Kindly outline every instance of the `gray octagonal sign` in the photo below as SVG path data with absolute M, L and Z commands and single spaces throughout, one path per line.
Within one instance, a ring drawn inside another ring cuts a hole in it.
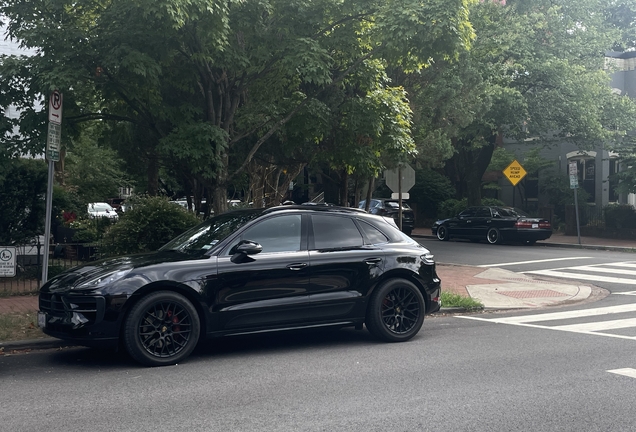
M 398 193 L 405 193 L 409 191 L 415 184 L 415 171 L 411 166 L 407 164 L 403 164 L 401 168 L 402 184 L 402 190 L 398 192 L 399 185 L 398 168 L 391 170 L 385 170 L 385 180 L 387 185 L 393 192 Z

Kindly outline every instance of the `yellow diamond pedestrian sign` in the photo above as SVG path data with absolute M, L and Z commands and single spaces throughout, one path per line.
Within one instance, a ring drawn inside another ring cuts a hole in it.
M 525 170 L 517 160 L 514 160 L 508 167 L 503 170 L 503 174 L 509 179 L 513 186 L 515 186 L 528 174 Z

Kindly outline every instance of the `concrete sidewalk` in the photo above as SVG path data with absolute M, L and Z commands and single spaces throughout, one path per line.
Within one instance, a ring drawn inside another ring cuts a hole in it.
M 438 264 L 437 270 L 441 280 L 443 291 L 471 297 L 479 301 L 489 310 L 538 308 L 581 301 L 587 299 L 599 290 L 589 285 L 579 284 L 573 281 L 558 281 L 536 278 L 496 268 L 487 269 L 478 267 Z M 528 247 L 553 246 L 612 250 L 636 252 L 636 241 L 617 239 L 606 239 L 583 237 L 579 246 L 577 236 L 565 236 L 561 234 L 555 234 L 549 239 Z M 38 309 L 38 299 L 36 295 L 0 298 L 0 315 L 15 314 L 36 314 Z M 43 334 L 41 339 L 22 341 L 0 341 L 0 353 L 18 349 L 40 349 L 70 345 L 60 340 L 49 338 Z M 412 232 L 413 237 L 436 239 L 432 235 L 430 229 L 418 228 Z M 447 309 L 443 307 L 442 313 L 458 312 L 456 309 Z

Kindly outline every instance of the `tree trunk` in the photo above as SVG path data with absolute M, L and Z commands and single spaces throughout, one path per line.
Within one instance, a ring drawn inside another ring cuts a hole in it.
M 365 204 L 365 211 L 369 212 L 370 207 L 370 203 L 372 195 L 374 188 L 375 180 L 374 176 L 369 179 L 368 187 Z
M 348 183 L 349 177 L 347 169 L 345 168 L 342 172 L 340 188 L 340 205 L 344 207 L 347 207 L 349 203 L 348 202 Z
M 154 149 L 152 149 L 149 155 L 148 163 L 147 180 L 148 182 L 147 187 L 147 191 L 148 195 L 152 196 L 156 196 L 158 194 L 159 176 L 159 162 L 158 157 Z
M 492 134 L 489 138 L 487 143 L 480 147 L 476 148 L 472 148 L 468 143 L 460 148 L 458 156 L 458 169 L 464 173 L 464 185 L 468 202 L 468 206 L 477 206 L 481 205 L 481 198 L 482 178 L 491 160 L 495 147 L 495 143 L 497 135 Z

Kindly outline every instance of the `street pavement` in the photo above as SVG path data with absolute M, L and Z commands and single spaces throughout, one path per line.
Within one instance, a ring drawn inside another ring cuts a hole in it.
M 488 268 L 438 263 L 437 270 L 444 291 L 469 297 L 481 302 L 486 310 L 512 310 L 542 308 L 579 302 L 595 297 L 603 296 L 602 291 L 590 284 L 552 278 L 542 275 L 531 275 L 518 273 L 499 268 Z M 606 239 L 587 237 L 579 237 L 556 234 L 549 239 L 536 245 L 589 249 L 623 251 L 636 251 L 636 241 L 621 239 Z M 0 314 L 32 313 L 36 315 L 38 308 L 38 300 L 36 295 L 0 298 Z M 0 352 L 21 349 L 43 349 L 70 345 L 60 340 L 43 336 L 40 340 L 0 341 Z M 434 238 L 428 228 L 416 228 L 411 235 L 416 239 Z M 462 309 L 442 307 L 441 314 L 464 312 Z

